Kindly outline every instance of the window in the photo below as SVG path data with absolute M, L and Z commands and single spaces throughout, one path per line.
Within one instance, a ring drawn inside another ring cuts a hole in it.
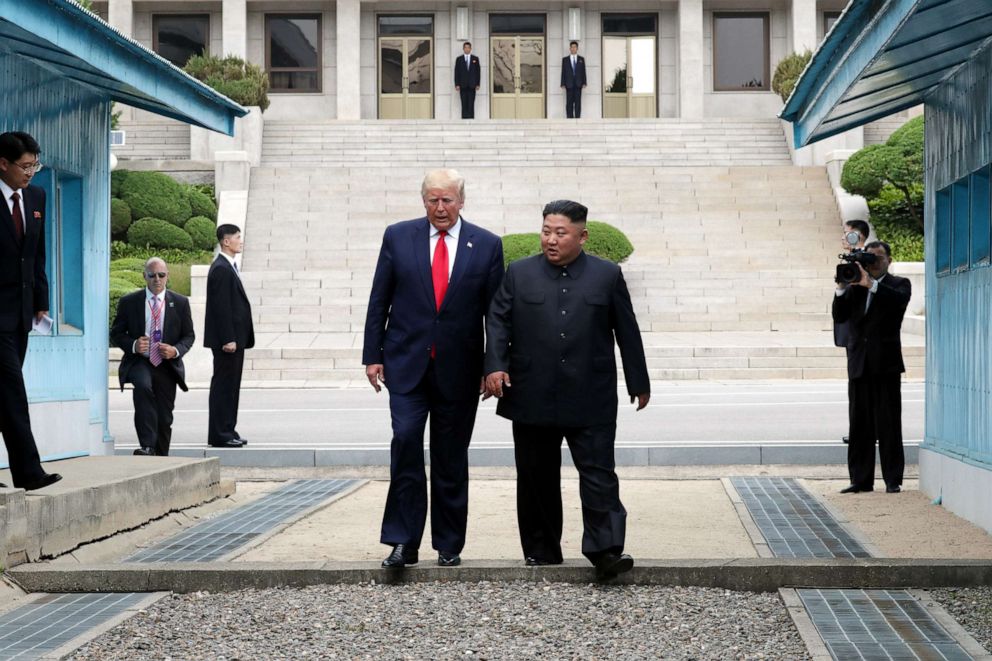
M 155 52 L 178 67 L 183 68 L 191 56 L 209 53 L 208 45 L 209 31 L 209 15 L 175 15 L 162 14 L 153 16 L 153 48 Z
M 400 35 L 407 36 L 433 36 L 433 16 L 413 16 L 381 15 L 379 18 L 379 32 L 380 36 Z
M 971 197 L 970 266 L 974 267 L 989 266 L 992 255 L 992 246 L 990 242 L 992 231 L 992 214 L 990 214 L 990 204 L 992 204 L 992 195 L 990 195 L 990 166 L 985 166 L 971 175 Z
M 270 92 L 321 92 L 321 49 L 320 45 L 321 33 L 320 17 L 316 15 L 267 15 L 266 20 L 266 69 L 269 75 Z
M 45 226 L 46 256 L 46 272 L 49 282 L 49 313 L 54 322 L 53 333 L 57 335 L 77 334 L 83 330 L 84 291 L 82 238 L 83 228 L 83 182 L 82 177 L 46 168 L 33 177 L 32 183 L 45 189 L 47 202 Z
M 842 13 L 838 11 L 829 11 L 823 13 L 823 22 L 824 36 L 829 33 L 833 26 L 839 18 Z
M 527 35 L 531 34 L 540 35 L 545 33 L 545 16 L 541 14 L 490 14 L 490 33 L 500 35 Z
M 602 21 L 602 34 L 635 35 L 652 35 L 656 33 L 656 14 L 603 14 Z
M 765 13 L 714 13 L 713 32 L 714 91 L 765 91 L 770 89 L 769 60 L 769 15 Z
M 951 268 L 955 273 L 968 269 L 970 241 L 969 233 L 970 219 L 970 194 L 968 177 L 954 183 L 952 187 L 952 228 L 951 243 L 952 259 Z
M 950 186 L 936 193 L 936 217 L 934 225 L 935 237 L 935 251 L 936 271 L 938 275 L 947 275 L 950 271 L 951 255 L 950 251 L 951 243 L 951 197 Z

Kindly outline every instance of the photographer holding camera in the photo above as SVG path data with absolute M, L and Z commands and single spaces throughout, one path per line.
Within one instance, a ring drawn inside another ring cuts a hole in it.
M 853 219 L 845 222 L 841 243 L 842 247 L 846 254 L 864 250 L 864 246 L 870 234 L 870 227 L 865 220 Z M 835 322 L 833 326 L 834 342 L 835 346 L 847 348 L 849 333 L 847 322 L 841 323 Z M 852 388 L 849 381 L 848 393 L 849 407 L 849 424 L 853 417 L 853 395 Z M 849 438 L 846 434 L 842 439 L 845 444 L 849 442 Z M 842 254 L 841 259 L 846 258 Z
M 911 296 L 911 285 L 908 279 L 887 273 L 891 262 L 891 248 L 886 242 L 876 241 L 867 244 L 862 252 L 855 250 L 841 257 L 846 261 L 837 267 L 837 288 L 832 306 L 834 324 L 847 324 L 847 354 L 851 410 L 848 451 L 849 485 L 841 493 L 873 492 L 875 465 L 875 442 L 877 438 L 886 493 L 898 493 L 901 489 L 904 467 L 901 422 L 901 375 L 905 370 L 901 350 L 900 334 L 903 317 Z

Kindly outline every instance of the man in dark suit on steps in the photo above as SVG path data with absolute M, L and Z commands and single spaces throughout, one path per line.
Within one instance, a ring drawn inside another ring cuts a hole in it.
M 561 564 L 562 506 L 560 483 L 561 441 L 566 438 L 579 476 L 584 529 L 582 551 L 604 579 L 631 570 L 634 560 L 624 552 L 626 512 L 619 498 L 619 482 L 615 470 L 614 448 L 618 402 L 614 339 L 620 350 L 628 394 L 640 411 L 650 402 L 650 383 L 639 329 L 621 269 L 614 263 L 587 254 L 581 249 L 587 238 L 585 205 L 562 199 L 544 206 L 540 254 L 512 262 L 488 312 L 486 327 L 487 347 L 486 355 L 487 393 L 500 398 L 496 413 L 512 420 L 517 478 L 517 518 L 526 565 Z
M 839 284 L 831 307 L 834 323 L 848 323 L 847 353 L 852 413 L 850 423 L 848 450 L 848 464 L 850 483 L 841 493 L 855 493 L 873 490 L 875 471 L 875 443 L 877 438 L 883 476 L 887 493 L 899 493 L 905 468 L 901 423 L 901 374 L 905 371 L 901 348 L 901 324 L 911 296 L 911 282 L 907 279 L 888 273 L 891 257 L 890 247 L 886 242 L 876 241 L 866 245 L 865 250 L 876 256 L 876 262 L 865 269 L 858 264 L 862 280 L 846 286 Z
M 125 353 L 118 370 L 121 390 L 127 382 L 133 384 L 134 423 L 140 446 L 133 454 L 148 456 L 167 456 L 169 452 L 177 384 L 186 393 L 185 373 L 182 358 L 192 346 L 195 338 L 189 300 L 184 296 L 167 290 L 168 269 L 164 260 L 152 256 L 144 266 L 146 288 L 126 295 L 120 299 L 110 334 L 113 342 Z
M 504 274 L 502 244 L 498 236 L 461 218 L 460 213 L 464 203 L 464 179 L 454 170 L 437 170 L 426 175 L 421 191 L 427 217 L 397 223 L 386 228 L 374 275 L 365 326 L 363 361 L 369 382 L 378 393 L 382 383 L 388 388 L 392 427 L 390 483 L 382 524 L 380 542 L 394 547 L 382 566 L 400 568 L 417 563 L 427 515 L 428 493 L 423 450 L 425 423 L 430 417 L 430 499 L 432 544 L 441 566 L 458 566 L 465 541 L 468 507 L 468 450 L 483 382 L 484 320 L 488 306 Z
M 208 408 L 208 444 L 213 447 L 236 448 L 247 445 L 247 440 L 239 435 L 236 429 L 245 350 L 254 347 L 254 334 L 250 302 L 243 286 L 235 258 L 244 249 L 240 228 L 231 224 L 222 224 L 216 229 L 220 251 L 208 271 L 204 336 L 204 345 L 213 351 L 213 375 L 211 381 Z
M 570 54 L 562 59 L 561 86 L 566 92 L 566 118 L 581 118 L 581 99 L 582 89 L 587 85 L 586 70 L 584 58 L 578 54 L 578 45 L 577 41 L 570 41 Z
M 474 118 L 474 106 L 476 94 L 480 86 L 481 78 L 481 71 L 479 58 L 472 54 L 472 44 L 466 40 L 463 45 L 463 56 L 456 58 L 454 69 L 454 81 L 456 89 L 460 93 L 461 105 L 461 118 L 466 119 Z
M 8 132 L 0 135 L 0 190 L 5 201 L 0 206 L 0 331 L 0 432 L 3 436 L 14 487 L 34 490 L 53 484 L 62 478 L 57 474 L 48 474 L 43 470 L 31 427 L 28 402 L 22 371 L 33 321 L 42 319 L 49 310 L 49 289 L 45 270 L 46 258 L 44 221 L 46 210 L 46 197 L 43 188 L 30 185 L 31 177 L 42 168 L 39 158 L 41 148 L 31 135 L 21 132 Z

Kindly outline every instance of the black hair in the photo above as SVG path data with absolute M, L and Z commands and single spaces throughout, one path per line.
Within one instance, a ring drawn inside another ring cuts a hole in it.
M 28 133 L 15 131 L 0 134 L 0 156 L 12 163 L 17 161 L 26 153 L 37 155 L 41 153 L 40 147 L 36 140 Z
M 572 45 L 576 46 L 577 49 L 579 45 L 578 42 L 573 40 L 574 41 L 570 41 L 569 46 L 573 46 Z
M 850 220 L 845 222 L 845 225 L 856 231 L 865 239 L 867 239 L 870 233 L 870 228 L 867 222 L 863 220 Z
M 883 241 L 873 241 L 865 246 L 866 251 L 867 249 L 882 247 L 887 257 L 891 257 L 891 250 L 890 246 L 887 242 Z
M 470 41 L 466 41 L 463 43 L 463 47 L 467 45 L 468 46 L 471 48 L 472 47 L 472 43 Z
M 588 212 L 588 208 L 580 203 L 569 200 L 555 200 L 546 204 L 542 212 L 542 216 L 546 218 L 549 215 L 562 215 L 568 217 L 572 223 L 586 223 Z
M 226 237 L 239 233 L 241 231 L 239 227 L 233 224 L 222 224 L 217 227 L 216 234 L 218 243 L 222 243 Z

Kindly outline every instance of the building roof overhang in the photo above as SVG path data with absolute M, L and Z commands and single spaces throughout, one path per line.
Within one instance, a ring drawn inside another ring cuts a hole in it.
M 922 103 L 929 93 L 954 73 L 957 68 L 986 46 L 992 36 L 992 0 L 852 0 L 815 53 L 779 116 L 794 124 L 795 145 L 803 146 Z
M 235 118 L 248 114 L 246 109 L 197 80 L 114 28 L 72 0 L 0 0 L 0 51 L 21 57 L 110 99 L 160 115 L 233 136 Z

